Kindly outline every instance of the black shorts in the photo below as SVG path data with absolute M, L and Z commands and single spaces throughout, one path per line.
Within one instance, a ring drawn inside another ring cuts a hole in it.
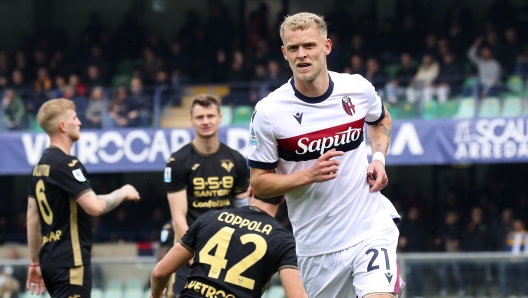
M 187 282 L 187 278 L 190 272 L 190 267 L 188 263 L 185 265 L 179 270 L 175 273 L 171 279 L 170 283 L 172 283 L 173 279 L 175 279 L 172 285 L 172 292 L 170 288 L 171 285 L 169 283 L 169 288 L 167 294 L 167 298 L 172 298 L 176 297 L 177 298 L 183 290 Z
M 91 266 L 77 266 L 79 267 L 67 268 L 50 268 L 42 270 L 42 276 L 47 289 L 51 297 L 64 298 L 68 297 L 79 298 L 90 298 L 92 285 Z

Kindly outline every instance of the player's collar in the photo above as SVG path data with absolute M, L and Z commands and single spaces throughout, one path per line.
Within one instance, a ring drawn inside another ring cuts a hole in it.
M 334 87 L 334 83 L 331 78 L 330 74 L 328 74 L 329 78 L 329 87 L 325 93 L 320 96 L 316 97 L 308 97 L 299 92 L 295 86 L 294 80 L 293 76 L 290 80 L 290 84 L 291 84 L 294 91 L 295 96 L 301 100 L 307 103 L 313 104 L 320 103 L 329 98 L 333 91 Z

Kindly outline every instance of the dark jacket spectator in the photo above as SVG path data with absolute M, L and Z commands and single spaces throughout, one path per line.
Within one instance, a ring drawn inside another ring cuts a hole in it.
M 463 232 L 462 241 L 462 250 L 466 252 L 474 252 L 491 251 L 491 229 L 487 224 L 483 222 L 483 210 L 479 207 L 474 207 L 471 212 L 471 217 L 469 222 Z
M 127 98 L 127 91 L 125 87 L 118 87 L 115 92 L 114 96 L 109 104 L 108 111 L 109 115 L 113 121 L 112 126 L 117 127 L 126 127 L 128 124 L 127 111 L 128 109 L 126 100 Z
M 153 107 L 150 97 L 143 93 L 143 86 L 141 80 L 137 78 L 131 79 L 130 88 L 130 95 L 126 98 L 127 104 L 127 109 L 128 127 L 134 127 L 141 126 L 143 127 L 151 125 Z

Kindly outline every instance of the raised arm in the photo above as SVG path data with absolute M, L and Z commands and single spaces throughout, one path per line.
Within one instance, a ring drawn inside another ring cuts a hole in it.
M 185 233 L 189 227 L 186 218 L 188 210 L 188 204 L 187 199 L 186 188 L 180 191 L 167 193 L 168 200 L 171 214 L 172 221 L 172 225 L 175 233 L 175 239 L 180 239 Z
M 367 132 L 373 155 L 372 162 L 368 167 L 367 175 L 367 180 L 371 187 L 370 191 L 373 192 L 383 189 L 388 183 L 388 178 L 385 171 L 385 159 L 389 147 L 392 130 L 392 119 L 390 114 L 386 108 L 384 108 L 385 117 L 377 123 L 372 125 L 368 125 Z
M 299 271 L 297 269 L 289 268 L 285 268 L 280 271 L 280 279 L 285 291 L 287 298 L 308 298 L 307 294 L 302 284 L 302 283 Z
M 151 278 L 151 298 L 159 298 L 163 297 L 165 287 L 166 287 L 172 273 L 173 273 L 179 269 L 193 258 L 194 254 L 179 243 L 176 243 L 173 247 L 165 256 L 155 267 L 153 270 Z
M 40 225 L 37 202 L 35 198 L 29 196 L 28 200 L 27 219 L 27 238 L 31 261 L 31 264 L 28 270 L 28 276 L 26 284 L 26 288 L 29 289 L 30 293 L 39 295 L 45 292 L 45 286 L 42 277 L 39 265 L 39 257 L 38 255 L 41 247 L 42 239 L 40 232 Z
M 482 37 L 481 39 L 480 37 L 476 39 L 474 43 L 470 48 L 468 51 L 468 57 L 475 65 L 478 64 L 480 59 L 477 54 L 478 47 L 481 43 L 482 41 Z
M 313 183 L 328 181 L 337 177 L 339 168 L 339 161 L 331 158 L 338 156 L 342 156 L 344 152 L 333 149 L 326 152 L 317 159 L 312 167 L 302 171 L 289 174 L 277 174 L 273 169 L 269 170 L 254 168 L 250 168 L 250 180 L 256 196 L 263 198 L 267 198 L 284 194 L 292 191 L 299 187 Z
M 99 216 L 103 214 L 107 213 L 114 209 L 118 206 L 125 200 L 129 200 L 138 201 L 140 197 L 136 189 L 132 186 L 128 184 L 116 190 L 109 194 L 103 195 L 97 195 L 91 190 L 84 193 L 76 200 L 82 208 L 91 216 Z

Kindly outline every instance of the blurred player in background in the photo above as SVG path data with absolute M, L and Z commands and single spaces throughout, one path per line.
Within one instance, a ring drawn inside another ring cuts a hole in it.
M 40 126 L 50 136 L 50 147 L 46 149 L 38 164 L 34 168 L 31 175 L 29 189 L 27 217 L 27 236 L 31 259 L 26 286 L 31 293 L 41 294 L 47 289 L 51 297 L 91 297 L 91 268 L 90 253 L 92 245 L 92 234 L 90 216 L 99 216 L 112 210 L 125 200 L 139 200 L 139 194 L 133 186 L 127 185 L 106 195 L 95 195 L 87 179 L 87 172 L 79 160 L 70 154 L 73 143 L 79 139 L 81 123 L 77 117 L 74 103 L 67 99 L 52 99 L 43 104 L 38 112 L 37 119 Z
M 261 297 L 274 273 L 279 271 L 281 282 L 288 298 L 299 297 L 307 297 L 298 272 L 294 237 L 274 217 L 277 212 L 279 204 L 284 201 L 284 196 L 279 196 L 263 200 L 253 197 L 253 192 L 250 186 L 248 192 L 250 199 L 250 205 L 233 209 L 211 211 L 197 219 L 191 226 L 186 233 L 154 268 L 151 279 L 152 292 L 151 298 L 160 298 L 172 273 L 186 264 L 194 258 L 191 272 L 187 280 L 187 284 L 180 297 Z
M 385 170 L 385 156 L 389 146 L 392 124 L 390 115 L 383 105 L 372 84 L 360 75 L 343 74 L 327 71 L 326 56 L 331 52 L 332 42 L 327 36 L 327 26 L 322 17 L 309 13 L 299 13 L 292 16 L 287 16 L 281 26 L 280 33 L 283 42 L 282 51 L 284 59 L 288 61 L 293 72 L 293 78 L 256 104 L 251 123 L 248 157 L 251 174 L 251 183 L 257 196 L 265 198 L 286 193 L 290 219 L 296 240 L 300 272 L 309 297 L 313 298 L 344 297 L 395 297 L 400 294 L 404 284 L 399 275 L 396 260 L 398 230 L 391 215 L 395 210 L 379 192 L 389 183 Z M 364 123 L 368 123 L 368 135 L 373 154 L 372 163 L 368 163 L 364 134 Z
M 218 131 L 222 118 L 220 111 L 220 101 L 216 96 L 205 94 L 196 96 L 192 101 L 190 113 L 191 117 L 190 121 L 195 130 L 195 137 L 190 143 L 171 155 L 167 163 L 164 173 L 164 180 L 172 218 L 172 224 L 175 234 L 174 241 L 179 240 L 185 233 L 191 224 L 201 215 L 210 210 L 226 209 L 235 206 L 247 205 L 247 189 L 249 181 L 249 171 L 245 158 L 239 153 L 218 140 Z M 183 266 L 173 278 L 174 287 L 169 285 L 167 296 L 171 298 L 182 291 L 189 273 L 189 266 Z

